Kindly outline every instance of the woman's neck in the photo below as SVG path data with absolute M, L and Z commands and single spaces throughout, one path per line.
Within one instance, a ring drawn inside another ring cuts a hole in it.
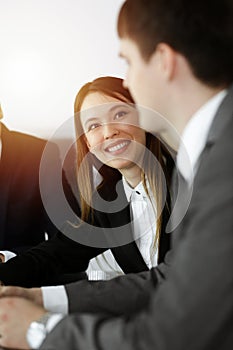
M 129 185 L 133 188 L 135 188 L 141 181 L 141 169 L 138 165 L 134 164 L 136 165 L 129 167 L 131 168 L 119 169 L 119 170 L 126 180 Z

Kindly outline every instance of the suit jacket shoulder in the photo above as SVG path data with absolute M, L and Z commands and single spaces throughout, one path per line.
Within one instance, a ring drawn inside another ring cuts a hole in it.
M 0 249 L 6 249 L 21 252 L 39 243 L 45 239 L 45 231 L 50 237 L 58 231 L 51 221 L 44 206 L 40 190 L 40 165 L 44 150 L 47 145 L 47 141 L 33 136 L 22 133 L 8 130 L 2 123 L 2 131 L 1 135 L 2 141 L 2 152 L 0 166 L 0 228 Z M 51 159 L 50 168 L 48 172 L 48 180 L 53 185 L 53 175 L 52 171 L 56 172 L 58 167 L 61 167 L 60 162 L 58 149 L 55 144 L 51 144 Z M 72 192 L 63 174 L 64 189 L 72 202 L 73 199 Z M 52 186 L 51 184 L 48 195 L 54 196 L 56 194 L 51 192 Z M 53 164 L 56 166 L 51 170 Z

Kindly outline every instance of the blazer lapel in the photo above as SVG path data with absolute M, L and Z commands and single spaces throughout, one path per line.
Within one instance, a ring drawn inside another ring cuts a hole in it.
M 125 273 L 141 272 L 142 271 L 148 270 L 148 268 L 142 257 L 138 248 L 134 240 L 133 235 L 131 224 L 130 213 L 130 206 L 127 200 L 123 187 L 122 180 L 119 180 L 116 186 L 117 197 L 113 203 L 109 202 L 108 206 L 112 211 L 106 214 L 110 229 L 108 236 L 111 237 L 109 243 L 112 248 L 110 248 L 117 262 Z M 112 194 L 111 192 L 110 198 Z
M 213 146 L 220 139 L 218 138 L 224 137 L 224 131 L 228 126 L 228 125 L 232 119 L 233 115 L 233 86 L 232 84 L 226 96 L 223 100 L 217 111 L 210 129 L 205 147 L 200 156 L 198 169 L 194 179 L 193 190 L 192 198 L 189 206 L 188 213 L 192 205 L 196 200 L 196 194 L 198 194 L 197 188 L 200 186 L 200 181 L 203 181 L 208 174 L 210 169 L 206 169 L 206 165 L 209 162 L 207 161 Z M 185 217 L 182 221 L 177 230 L 177 234 L 173 236 L 173 246 L 185 233 L 185 229 L 183 229 L 185 224 L 185 220 L 187 216 L 187 213 Z
M 195 185 L 202 173 L 202 168 L 205 164 L 205 160 L 213 146 L 220 137 L 224 137 L 223 132 L 224 134 L 224 131 L 228 126 L 233 117 L 233 84 L 229 89 L 228 94 L 226 95 L 217 111 L 209 132 L 205 148 L 200 156 L 200 161 L 199 168 L 195 177 L 194 182 L 194 187 L 196 186 Z
M 123 207 L 123 210 L 119 210 L 113 215 L 109 218 L 112 227 L 118 227 L 119 235 L 120 239 L 119 240 L 120 245 L 111 249 L 114 256 L 117 262 L 125 273 L 134 273 L 149 270 L 134 240 L 132 229 L 130 213 L 130 205 L 127 200 L 124 190 L 122 180 L 118 183 L 117 191 L 120 205 L 120 209 Z
M 232 84 L 226 96 L 223 100 L 217 112 L 213 122 L 208 136 L 207 143 L 212 143 L 216 141 L 222 134 L 224 130 L 232 119 L 233 115 L 233 84 Z
M 215 116 L 209 132 L 205 148 L 200 156 L 200 164 L 199 169 L 201 169 L 201 165 L 205 160 L 206 156 L 208 156 L 210 150 L 219 137 L 221 137 L 224 130 L 232 119 L 233 115 L 233 84 L 229 89 L 228 93 L 221 103 L 220 107 L 219 107 Z M 196 175 L 195 179 L 198 177 Z
M 136 244 L 134 240 L 133 242 L 130 243 L 120 247 L 114 248 L 111 249 L 114 256 L 117 262 L 125 273 L 134 273 L 141 272 L 147 270 L 148 270 L 148 268 Z

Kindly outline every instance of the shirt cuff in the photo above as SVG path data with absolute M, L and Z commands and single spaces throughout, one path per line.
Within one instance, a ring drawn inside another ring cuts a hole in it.
M 58 314 L 52 314 L 50 315 L 45 327 L 46 329 L 46 334 L 49 334 L 56 326 L 61 320 L 65 316 L 62 314 Z M 47 336 L 42 334 L 42 338 L 41 336 L 37 341 L 36 347 L 33 347 L 33 349 L 39 349 L 44 341 L 46 337 Z M 33 334 L 27 333 L 27 340 L 28 344 L 30 347 L 31 349 L 31 344 L 33 344 Z M 34 335 L 35 337 L 35 334 Z
M 65 317 L 63 316 L 65 315 L 58 313 L 56 314 L 54 314 L 50 316 L 46 325 L 46 329 L 48 333 L 52 331 L 60 320 Z
M 60 313 L 67 315 L 68 313 L 68 299 L 64 286 L 51 286 L 47 287 L 43 287 L 41 288 L 42 292 L 43 304 L 45 309 L 51 312 Z
M 10 251 L 4 250 L 5 251 L 0 251 L 0 254 L 4 255 L 5 259 L 5 263 L 6 262 L 12 258 L 16 256 L 16 254 Z

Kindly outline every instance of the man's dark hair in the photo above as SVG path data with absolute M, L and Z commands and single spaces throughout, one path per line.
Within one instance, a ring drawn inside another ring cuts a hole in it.
M 122 6 L 118 19 L 118 33 L 121 39 L 127 37 L 136 43 L 145 61 L 147 62 L 159 43 L 166 43 L 185 57 L 189 63 L 194 75 L 199 79 L 205 83 L 212 86 L 223 86 L 231 84 L 233 80 L 233 0 L 126 0 Z

